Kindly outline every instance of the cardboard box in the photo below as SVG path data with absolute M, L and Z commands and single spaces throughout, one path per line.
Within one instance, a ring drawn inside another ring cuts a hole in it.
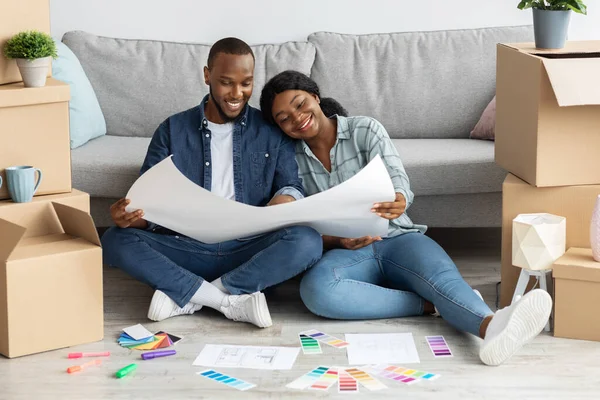
M 82 209 L 89 209 L 89 194 L 75 191 L 64 196 L 54 196 L 40 197 L 29 203 L 0 202 L 0 353 L 10 358 L 102 340 L 103 328 L 102 251 L 97 233 L 90 215 Z
M 3 56 L 3 49 L 6 41 L 19 32 L 27 30 L 35 30 L 44 32 L 50 34 L 50 11 L 49 0 L 2 0 L 0 3 L 0 47 L 2 56 L 0 56 L 0 85 L 8 83 L 21 82 L 22 79 L 15 60 L 10 60 Z M 48 77 L 52 76 L 50 66 L 48 72 Z
M 565 49 L 543 51 L 534 48 L 534 44 L 498 44 L 497 49 L 497 66 L 495 160 L 498 165 L 534 186 L 541 187 L 592 184 L 600 184 L 600 73 L 600 40 L 599 41 L 567 42 Z
M 5 176 L 5 167 L 19 165 L 29 165 L 42 169 L 43 177 L 36 195 L 63 193 L 71 192 L 71 168 L 69 126 L 69 108 L 70 90 L 67 84 L 49 77 L 46 87 L 37 88 L 26 88 L 20 83 L 0 86 L 0 173 L 4 181 L 0 191 L 0 200 L 9 198 Z
M 591 218 L 597 197 L 600 193 L 600 185 L 588 185 L 542 188 L 535 187 L 530 185 L 509 173 L 503 184 L 501 276 L 501 294 L 500 303 L 502 307 L 510 304 L 521 269 L 512 265 L 512 221 L 518 214 L 527 213 L 548 213 L 561 216 L 566 218 L 566 248 L 575 247 L 581 247 L 585 248 L 590 246 L 590 228 Z
M 555 287 L 554 304 L 554 336 L 566 338 L 600 341 L 600 316 L 594 312 L 586 312 L 586 310 L 592 309 L 600 303 L 600 263 L 593 260 L 591 248 L 571 248 L 553 264 L 553 274 Z

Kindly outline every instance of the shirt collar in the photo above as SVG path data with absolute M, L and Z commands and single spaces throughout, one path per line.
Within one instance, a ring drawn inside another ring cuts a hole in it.
M 205 110 L 204 112 L 205 105 L 208 101 L 209 97 L 208 93 L 203 99 L 200 104 L 198 108 L 199 108 L 201 123 L 201 127 L 198 129 L 206 128 L 208 124 L 208 121 L 205 115 Z M 242 112 L 238 118 L 233 122 L 236 124 L 240 124 L 244 126 L 246 125 L 249 111 L 249 105 L 247 102 Z

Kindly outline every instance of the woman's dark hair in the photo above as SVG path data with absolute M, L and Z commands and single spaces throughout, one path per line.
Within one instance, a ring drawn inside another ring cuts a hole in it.
M 260 100 L 260 105 L 264 119 L 272 124 L 276 124 L 272 116 L 272 108 L 275 97 L 282 92 L 289 90 L 301 90 L 319 96 L 321 108 L 326 117 L 330 117 L 336 114 L 343 116 L 348 116 L 347 110 L 342 107 L 341 104 L 332 98 L 321 98 L 320 91 L 318 85 L 309 77 L 297 71 L 288 70 L 278 74 L 269 80 L 262 89 Z

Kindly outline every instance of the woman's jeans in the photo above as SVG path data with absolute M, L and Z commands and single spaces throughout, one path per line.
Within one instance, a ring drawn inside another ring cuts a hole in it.
M 443 318 L 457 329 L 479 336 L 479 328 L 484 318 L 494 314 L 463 279 L 450 257 L 435 241 L 420 233 L 406 233 L 374 243 L 358 250 L 333 249 L 327 252 L 316 265 L 303 276 L 300 289 L 302 300 L 312 313 L 328 318 L 355 320 L 389 318 L 422 315 L 425 300 L 433 303 Z

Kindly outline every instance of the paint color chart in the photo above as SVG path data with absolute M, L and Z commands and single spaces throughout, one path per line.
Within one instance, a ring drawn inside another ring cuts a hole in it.
M 219 383 L 229 386 L 238 390 L 243 391 L 256 387 L 256 385 L 236 378 L 231 377 L 227 375 L 217 372 L 213 370 L 207 370 L 196 373 L 201 376 Z
M 378 390 L 385 389 L 388 387 L 382 383 L 378 380 L 374 378 L 368 373 L 357 368 L 350 368 L 345 370 L 349 375 L 355 379 L 366 388 L 373 391 Z
M 396 381 L 397 382 L 407 384 L 413 384 L 418 383 L 423 380 L 428 381 L 434 380 L 440 377 L 442 375 L 420 371 L 415 369 L 392 365 L 377 365 L 368 369 L 376 376 Z
M 320 345 L 318 341 L 311 337 L 304 334 L 299 334 L 299 338 L 302 348 L 303 354 L 307 355 L 316 354 L 322 354 L 322 350 Z
M 339 348 L 343 348 L 347 347 L 350 343 L 316 330 L 310 330 L 308 331 L 302 332 L 299 334 L 308 336 L 328 345 L 334 347 Z
M 320 366 L 300 377 L 290 383 L 286 385 L 286 387 L 296 389 L 304 389 L 310 386 L 329 370 L 329 367 L 324 366 Z
M 442 357 L 453 357 L 452 353 L 445 340 L 443 336 L 426 336 L 426 339 L 433 354 L 435 358 Z
M 354 378 L 342 369 L 339 373 L 338 382 L 338 393 L 354 393 L 358 392 L 359 388 L 358 383 Z
M 338 373 L 337 369 L 333 368 L 329 368 L 325 373 L 318 378 L 309 388 L 315 390 L 327 390 L 337 382 L 338 378 Z

